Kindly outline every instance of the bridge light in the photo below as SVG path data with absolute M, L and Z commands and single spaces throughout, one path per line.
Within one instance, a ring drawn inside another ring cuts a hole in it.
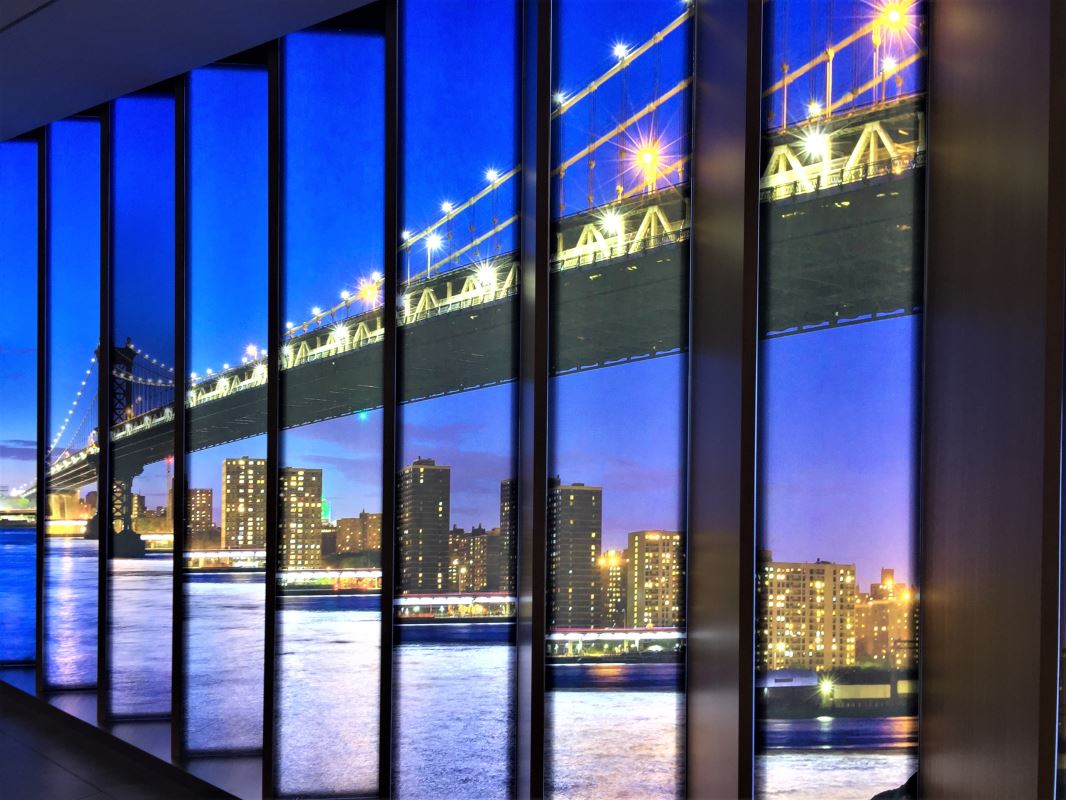
M 430 252 L 434 252 L 442 247 L 443 239 L 438 233 L 431 233 L 426 239 L 426 249 Z
M 320 307 L 316 306 L 314 306 L 311 311 L 312 315 L 316 317 L 320 316 L 322 312 Z
M 820 102 L 816 101 L 812 101 L 808 103 L 807 110 L 809 117 L 814 117 L 819 115 L 822 111 L 822 106 Z
M 819 690 L 822 696 L 828 699 L 832 694 L 834 688 L 834 684 L 832 680 L 828 678 L 823 678 L 819 684 Z
M 629 54 L 629 47 L 625 43 L 619 42 L 613 46 L 612 52 L 615 57 L 620 60 L 624 60 Z
M 891 73 L 897 68 L 898 64 L 897 59 L 891 56 L 887 56 L 882 59 L 882 72 L 887 73 Z
M 382 277 L 381 273 L 377 271 L 372 272 L 370 277 L 372 281 L 377 282 L 381 281 Z
M 906 13 L 909 3 L 898 1 L 888 3 L 881 8 L 878 19 L 889 30 L 895 32 L 901 31 L 907 25 Z
M 214 374 L 214 372 L 212 368 L 207 368 L 206 373 L 209 376 Z
M 600 224 L 604 231 L 610 235 L 618 235 L 622 233 L 623 229 L 623 217 L 613 209 L 609 209 L 600 216 Z
M 497 272 L 495 268 L 488 264 L 484 264 L 479 266 L 476 273 L 478 281 L 484 289 L 495 286 L 497 276 Z
M 342 300 L 348 300 L 351 295 L 351 293 L 347 290 L 342 290 L 340 294 Z
M 255 358 L 257 351 L 257 347 L 253 344 L 249 344 L 246 348 L 245 353 L 251 358 Z
M 411 238 L 412 234 L 410 230 L 405 229 L 401 233 L 401 237 L 402 241 L 406 242 Z
M 802 149 L 809 159 L 816 159 L 824 161 L 828 160 L 830 156 L 830 143 L 829 136 L 821 130 L 816 129 L 807 132 L 803 137 L 802 142 Z
M 568 98 L 567 94 L 563 91 L 559 90 L 553 94 L 553 101 L 558 105 L 562 105 L 566 102 Z
M 444 201 L 441 205 L 441 210 L 443 213 L 448 214 L 452 212 L 454 208 L 453 204 L 449 201 Z
M 295 326 L 293 322 L 289 321 L 287 322 L 286 323 L 286 329 L 289 330 L 293 329 Z
M 499 172 L 494 168 L 491 167 L 486 170 L 485 175 L 485 179 L 490 183 L 494 183 L 499 177 Z
M 196 372 L 192 372 L 191 371 L 190 376 L 192 380 L 196 380 L 198 377 L 197 373 Z
M 361 300 L 366 304 L 371 307 L 377 304 L 380 298 L 380 293 L 378 284 L 376 280 L 371 280 L 361 279 L 359 284 L 358 295 Z
M 230 369 L 230 365 L 228 363 L 224 363 L 223 365 L 223 369 L 225 370 L 229 370 Z

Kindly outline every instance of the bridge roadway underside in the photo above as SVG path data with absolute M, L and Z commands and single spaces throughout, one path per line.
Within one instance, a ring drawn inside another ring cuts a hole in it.
M 924 167 L 893 175 L 763 204 L 761 222 L 761 335 L 766 338 L 783 333 L 800 333 L 896 313 L 909 314 L 920 310 L 922 303 L 924 248 Z
M 552 371 L 563 374 L 679 352 L 686 346 L 687 326 L 682 310 L 687 304 L 688 243 L 684 241 L 643 252 L 553 273 Z M 399 394 L 402 402 L 412 402 L 513 381 L 517 371 L 517 295 L 512 295 L 487 304 L 452 310 L 399 328 Z M 281 372 L 282 427 L 292 428 L 378 408 L 382 401 L 382 345 L 377 342 L 336 356 L 315 360 Z M 266 433 L 266 391 L 261 385 L 187 409 L 187 449 L 196 451 Z M 120 480 L 138 475 L 147 464 L 158 462 L 173 452 L 173 425 L 163 423 L 113 442 L 114 474 Z M 95 458 L 91 458 L 49 481 L 50 491 L 69 490 L 95 481 Z
M 921 168 L 896 175 L 764 204 L 762 217 L 761 336 L 803 333 L 886 315 L 913 313 L 921 308 L 924 184 Z M 679 352 L 686 347 L 687 282 L 688 243 L 684 241 L 637 254 L 554 272 L 552 284 L 552 370 L 557 375 Z M 492 303 L 448 311 L 400 328 L 400 401 L 411 402 L 511 381 L 516 378 L 516 297 L 512 295 Z M 281 372 L 282 427 L 292 428 L 381 406 L 382 350 L 378 342 L 331 358 L 322 358 Z M 266 433 L 265 388 L 246 389 L 187 409 L 188 450 L 196 451 Z M 163 424 L 113 442 L 117 478 L 134 477 L 148 464 L 163 460 L 173 449 L 173 426 Z M 95 463 L 92 457 L 49 482 L 53 491 L 73 489 L 95 481 Z

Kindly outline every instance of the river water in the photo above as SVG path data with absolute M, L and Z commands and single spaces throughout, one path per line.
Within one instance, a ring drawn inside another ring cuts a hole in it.
M 448 625 L 404 630 L 395 658 L 396 793 L 402 798 L 504 798 L 513 781 L 514 662 L 508 625 Z M 284 793 L 355 794 L 376 790 L 380 642 L 378 598 L 364 596 L 284 597 L 279 612 L 278 707 L 278 785 Z M 548 697 L 547 773 L 552 796 L 569 798 L 678 797 L 682 785 L 684 697 L 677 689 L 677 669 L 668 665 L 553 666 Z M 262 660 L 265 590 L 262 573 L 194 575 L 187 582 L 187 745 L 192 751 L 236 752 L 259 749 L 262 742 Z M 917 764 L 915 719 L 766 720 L 760 734 L 766 748 L 756 761 L 760 797 L 775 800 L 790 798 L 864 799 L 905 782 Z M 170 560 L 166 557 L 112 562 L 112 708 L 123 713 L 165 712 L 169 706 L 171 590 Z M 74 684 L 95 679 L 97 543 L 78 539 L 48 540 L 47 643 L 49 677 Z M 33 654 L 33 532 L 0 530 L 0 627 L 5 652 Z

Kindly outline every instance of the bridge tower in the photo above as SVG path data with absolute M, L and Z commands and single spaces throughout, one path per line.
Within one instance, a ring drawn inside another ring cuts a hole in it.
M 111 356 L 112 375 L 111 379 L 112 391 L 111 416 L 111 424 L 116 425 L 135 415 L 134 409 L 135 397 L 132 378 L 134 361 L 137 352 L 132 345 L 131 339 L 127 338 L 125 345 L 121 347 L 114 347 Z
M 112 477 L 110 497 L 113 533 L 112 545 L 114 554 L 120 557 L 144 555 L 144 545 L 133 529 L 133 497 L 132 486 L 135 474 L 123 475 L 115 473 Z M 113 347 L 111 355 L 111 405 L 110 422 L 112 426 L 118 425 L 136 415 L 133 376 L 134 360 L 138 351 L 133 347 L 131 339 L 127 338 L 124 346 Z

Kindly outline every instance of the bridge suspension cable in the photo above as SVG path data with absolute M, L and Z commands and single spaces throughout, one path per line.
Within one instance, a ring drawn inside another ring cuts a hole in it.
M 560 101 L 552 114 L 553 120 L 563 115 L 583 99 L 594 93 L 612 77 L 619 74 L 641 56 L 663 41 L 666 36 L 679 28 L 693 13 L 691 8 L 687 8 L 682 14 L 639 46 L 627 50 L 624 56 L 614 65 L 572 96 L 556 97 Z M 490 194 L 519 173 L 520 168 L 517 166 L 500 174 L 484 188 L 462 203 L 449 205 L 447 210 L 440 219 L 419 231 L 404 238 L 400 245 L 401 250 L 410 249 L 414 244 L 423 239 Z M 582 154 L 586 155 L 591 151 L 587 149 Z
M 97 360 L 94 354 L 90 359 L 90 366 L 86 369 L 84 373 L 86 377 L 81 380 L 79 387 L 75 392 L 75 396 L 57 432 L 51 441 L 48 450 L 46 454 L 46 458 L 51 457 L 52 453 L 56 448 L 69 425 L 74 413 L 78 406 L 83 394 L 87 389 L 87 383 L 93 372 Z M 95 399 L 95 393 L 93 395 Z

